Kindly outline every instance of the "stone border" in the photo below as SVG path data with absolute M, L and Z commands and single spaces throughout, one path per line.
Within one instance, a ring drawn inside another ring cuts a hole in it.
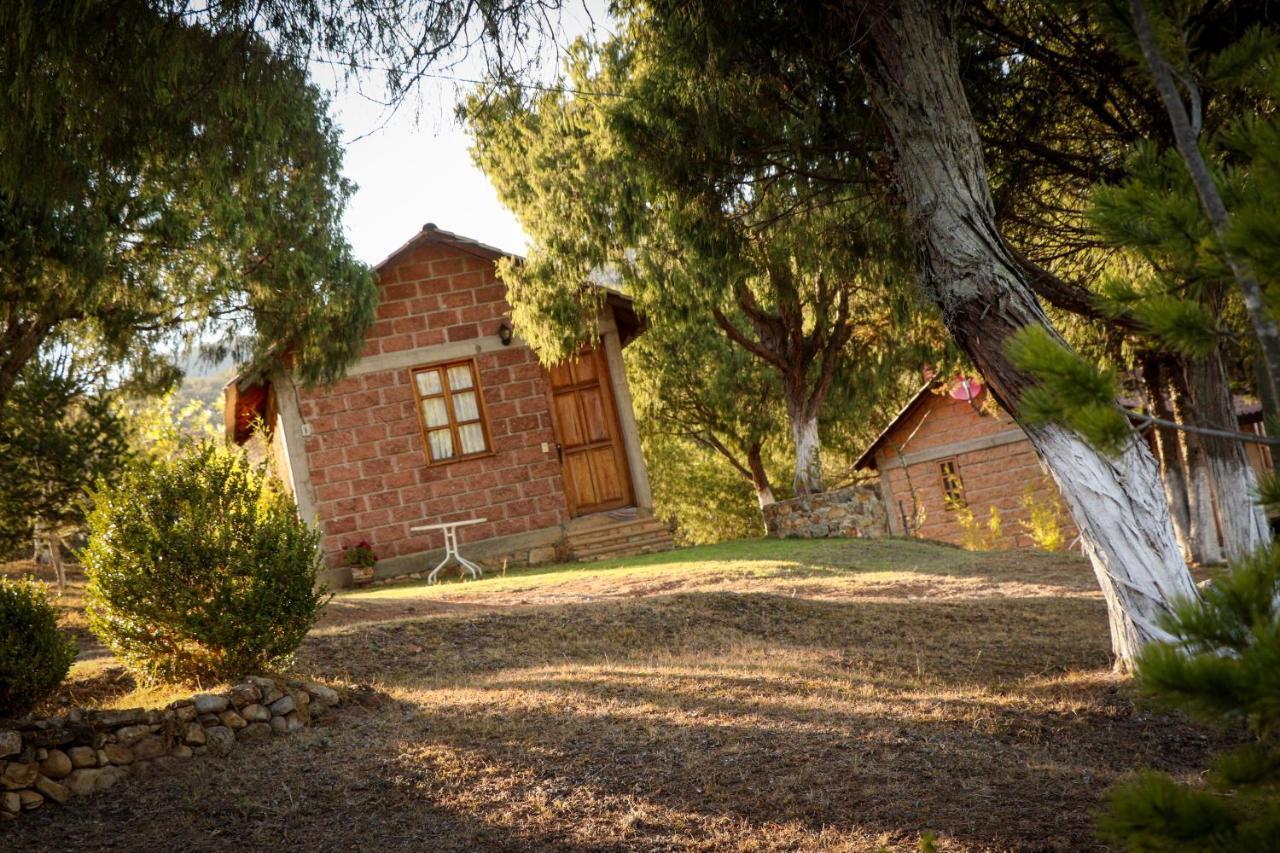
M 795 498 L 765 506 L 762 510 L 768 535 L 773 538 L 880 537 L 889 534 L 888 520 L 878 483 L 866 483 Z
M 226 755 L 240 742 L 291 734 L 308 726 L 311 721 L 342 702 L 336 690 L 318 683 L 263 677 L 251 677 L 222 694 L 202 694 L 173 702 L 164 710 L 137 709 L 93 711 L 73 710 L 64 715 L 46 719 L 0 720 L 0 820 L 16 818 L 21 812 L 36 809 L 50 801 L 59 803 L 108 789 L 126 778 L 170 769 L 179 761 L 203 755 Z

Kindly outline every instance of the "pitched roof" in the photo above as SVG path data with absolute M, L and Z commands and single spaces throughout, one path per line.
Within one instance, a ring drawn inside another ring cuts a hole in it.
M 512 253 L 459 234 L 439 228 L 433 223 L 425 223 L 417 233 L 372 268 L 378 273 L 396 261 L 406 252 L 416 247 L 429 244 L 448 245 L 482 258 L 496 260 L 506 257 L 523 262 L 523 256 Z M 644 332 L 645 322 L 635 311 L 632 300 L 627 294 L 605 282 L 592 280 L 594 284 L 607 292 L 606 301 L 613 309 L 621 343 L 624 346 Z M 262 365 L 245 365 L 226 384 L 240 386 L 249 381 L 255 381 L 262 369 Z M 271 352 L 277 348 L 273 344 Z
M 462 250 L 478 256 L 496 260 L 503 257 L 508 257 L 518 260 L 524 260 L 521 256 L 497 248 L 467 237 L 439 228 L 433 223 L 425 223 L 421 230 L 373 267 L 375 271 L 380 271 L 399 258 L 401 254 L 415 247 L 431 243 L 452 245 Z
M 910 399 L 879 434 L 855 462 L 854 469 L 859 470 L 866 468 L 873 467 L 875 456 L 892 431 L 901 423 L 906 420 L 924 400 L 933 387 L 937 384 L 937 380 L 930 380 L 924 384 Z
M 926 398 L 929 391 L 940 383 L 936 379 L 924 384 L 892 419 L 854 463 L 854 470 L 860 470 L 874 467 L 875 457 L 891 433 L 912 414 L 915 410 Z M 1256 399 L 1237 394 L 1233 396 L 1233 404 L 1240 426 L 1261 422 L 1263 418 L 1262 405 Z M 1141 409 L 1141 402 L 1135 398 L 1122 397 L 1118 402 L 1127 409 Z
M 524 260 L 523 256 L 508 252 L 455 233 L 438 228 L 434 223 L 426 223 L 418 233 L 374 267 L 375 271 L 380 271 L 395 261 L 406 251 L 417 246 L 435 243 L 452 246 L 474 255 L 488 259 L 510 258 L 520 262 Z M 624 347 L 645 330 L 645 322 L 635 311 L 632 298 L 609 281 L 606 275 L 590 277 L 589 283 L 606 291 L 606 301 L 613 310 L 620 337 L 620 342 Z

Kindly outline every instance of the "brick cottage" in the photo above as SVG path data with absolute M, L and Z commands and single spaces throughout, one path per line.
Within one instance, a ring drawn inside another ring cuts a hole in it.
M 990 544 L 1001 549 L 1033 545 L 1025 524 L 1030 518 L 1032 505 L 1050 506 L 1057 502 L 1065 542 L 1072 542 L 1077 532 L 1058 494 L 1057 488 L 1041 464 L 1028 436 L 992 398 L 981 384 L 970 380 L 936 381 L 925 383 L 855 463 L 855 469 L 876 471 L 891 533 L 962 544 L 966 536 L 959 509 L 967 507 L 977 525 L 984 528 L 993 507 L 1001 519 L 1001 537 Z M 1262 435 L 1261 408 L 1253 402 L 1237 398 L 1236 407 L 1241 431 Z M 1271 455 L 1258 444 L 1248 445 L 1251 462 L 1259 472 L 1270 469 Z
M 669 548 L 670 532 L 651 515 L 651 497 L 622 360 L 622 348 L 643 330 L 626 297 L 609 290 L 599 321 L 599 341 L 574 361 L 545 369 L 512 329 L 505 285 L 495 271 L 503 252 L 429 224 L 376 268 L 381 299 L 361 357 L 330 387 L 303 388 L 281 367 L 267 375 L 243 374 L 226 386 L 225 407 L 228 438 L 241 443 L 250 439 L 254 420 L 269 424 L 270 451 L 304 518 L 321 529 L 330 586 L 349 583 L 350 573 L 341 567 L 343 550 L 361 540 L 369 541 L 379 558 L 378 578 L 430 570 L 444 547 L 440 532 L 414 533 L 411 526 L 481 517 L 485 522 L 461 530 L 462 552 L 490 568 Z

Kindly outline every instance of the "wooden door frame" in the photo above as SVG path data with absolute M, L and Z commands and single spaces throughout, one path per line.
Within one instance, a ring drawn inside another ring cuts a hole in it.
M 603 336 L 597 336 L 592 344 L 579 352 L 577 357 L 582 358 L 585 352 L 592 354 L 596 359 L 597 384 L 606 400 L 606 425 L 613 447 L 615 459 L 624 483 L 624 495 L 616 505 L 602 505 L 585 513 L 581 513 L 575 503 L 566 469 L 563 438 L 555 403 L 555 389 L 549 367 L 544 366 L 542 370 L 546 385 L 546 396 L 550 413 L 554 438 L 561 450 L 558 454 L 560 464 L 564 495 L 570 518 L 636 506 L 634 482 L 618 412 L 618 403 L 611 376 Z

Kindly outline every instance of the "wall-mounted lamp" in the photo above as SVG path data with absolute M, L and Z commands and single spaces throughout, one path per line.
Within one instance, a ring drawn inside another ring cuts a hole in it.
M 498 337 L 503 346 L 507 346 L 511 344 L 513 337 L 513 328 L 505 321 L 498 326 Z

